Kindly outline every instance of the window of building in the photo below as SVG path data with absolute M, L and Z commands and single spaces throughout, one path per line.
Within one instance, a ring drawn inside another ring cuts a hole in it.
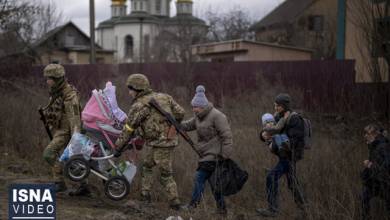
M 118 36 L 115 36 L 115 50 L 118 51 L 118 45 L 119 47 L 118 42 Z
M 75 44 L 75 39 L 73 30 L 69 29 L 66 32 L 65 41 L 65 45 L 68 46 L 74 46 Z
M 234 62 L 234 56 L 229 56 L 227 57 L 221 57 L 213 58 L 212 57 L 211 62 L 221 63 L 230 62 Z
M 59 42 L 56 34 L 53 38 L 52 43 L 54 47 L 58 47 L 59 46 Z
M 383 57 L 390 53 L 390 17 L 385 17 L 377 20 L 376 24 L 376 28 L 374 28 L 372 36 L 373 37 L 372 44 L 372 56 L 375 57 Z
M 105 62 L 105 61 L 104 57 L 97 57 L 96 59 L 96 63 L 100 64 L 104 64 Z
M 51 58 L 50 61 L 51 64 L 61 64 L 61 60 L 60 62 L 61 59 L 57 58 Z
M 70 37 L 74 36 L 74 34 L 73 30 L 69 29 L 66 31 L 67 36 L 72 36 Z
M 312 15 L 314 16 L 309 16 L 308 21 L 308 30 L 312 31 L 321 32 L 323 31 L 324 25 L 324 16 L 320 15 Z
M 125 57 L 133 57 L 134 41 L 132 36 L 131 35 L 127 35 L 125 38 L 125 52 L 124 50 Z
M 138 10 L 138 4 L 137 3 L 139 2 L 135 1 L 134 4 L 134 9 L 135 11 Z
M 160 13 L 161 11 L 161 4 L 162 4 L 161 0 L 156 0 L 155 5 L 155 9 L 157 13 Z

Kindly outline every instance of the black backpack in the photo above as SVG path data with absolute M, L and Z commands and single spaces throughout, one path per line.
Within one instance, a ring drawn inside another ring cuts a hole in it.
M 291 116 L 296 115 L 297 115 L 303 120 L 304 126 L 304 149 L 311 149 L 312 145 L 311 143 L 312 133 L 312 127 L 310 119 L 304 117 L 300 114 L 295 112 L 292 112 L 287 120 L 287 124 L 288 124 L 291 117 Z
M 211 188 L 214 193 L 223 194 L 221 195 L 227 196 L 235 194 L 240 191 L 246 182 L 248 178 L 248 173 L 240 168 L 232 159 L 227 159 L 222 161 L 218 161 L 215 170 L 211 176 L 210 175 L 209 181 Z

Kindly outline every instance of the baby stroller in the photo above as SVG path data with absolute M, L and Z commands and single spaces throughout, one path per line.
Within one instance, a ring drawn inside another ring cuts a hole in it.
M 133 163 L 128 161 L 117 163 L 113 161 L 115 147 L 114 142 L 119 136 L 124 123 L 127 117 L 125 113 L 118 107 L 115 94 L 115 88 L 111 82 L 107 82 L 105 90 L 92 90 L 92 96 L 87 103 L 82 113 L 83 128 L 86 134 L 74 133 L 71 140 L 60 159 L 65 162 L 64 169 L 64 174 L 71 180 L 77 182 L 85 180 L 91 173 L 102 179 L 104 183 L 104 190 L 107 197 L 113 200 L 120 200 L 124 198 L 128 195 L 130 189 L 130 185 L 136 173 L 136 167 Z M 144 144 L 137 139 L 134 139 L 128 143 L 128 148 L 138 147 L 137 145 Z

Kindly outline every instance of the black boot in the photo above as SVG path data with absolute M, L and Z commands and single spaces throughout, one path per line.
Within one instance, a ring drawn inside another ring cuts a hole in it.
M 76 190 L 69 192 L 69 196 L 87 196 L 87 197 L 91 196 L 91 192 L 88 187 L 88 184 L 81 184 Z
M 223 216 L 225 216 L 226 218 L 227 214 L 227 210 L 224 206 L 223 208 L 217 208 L 217 211 L 216 209 L 215 214 Z
M 177 211 L 188 211 L 188 207 L 186 205 L 176 204 L 170 204 L 170 209 Z
M 58 193 L 65 192 L 67 189 L 66 185 L 64 181 L 57 181 L 59 182 L 55 182 L 55 189 L 56 193 Z
M 190 204 L 185 205 L 185 209 L 187 209 L 189 211 L 193 210 L 197 208 L 198 204 L 193 202 L 188 203 Z
M 260 215 L 264 217 L 277 217 L 278 213 L 278 211 L 270 208 L 266 208 L 268 209 L 256 209 L 256 212 Z
M 151 197 L 150 193 L 141 193 L 140 200 L 141 201 L 147 203 L 151 203 Z

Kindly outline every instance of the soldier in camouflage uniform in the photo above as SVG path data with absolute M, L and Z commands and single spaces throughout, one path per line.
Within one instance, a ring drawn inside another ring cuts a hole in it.
M 50 64 L 44 68 L 44 76 L 48 85 L 50 88 L 50 95 L 49 104 L 43 109 L 47 124 L 53 136 L 53 138 L 43 152 L 43 157 L 49 164 L 52 168 L 53 176 L 57 192 L 65 191 L 66 187 L 62 173 L 62 165 L 58 160 L 58 158 L 71 139 L 73 132 L 81 130 L 81 118 L 80 114 L 81 110 L 79 99 L 79 95 L 76 89 L 68 83 L 65 77 L 65 72 L 64 67 L 58 64 Z M 84 183 L 76 192 L 83 191 L 84 194 L 89 192 Z
M 172 97 L 166 94 L 153 92 L 151 88 L 148 79 L 143 74 L 131 74 L 127 80 L 127 85 L 129 89 L 129 94 L 133 99 L 133 103 L 129 111 L 127 120 L 121 135 L 116 142 L 117 150 L 126 145 L 129 140 L 133 137 L 136 130 L 145 139 L 147 147 L 146 151 L 146 155 L 143 161 L 142 172 L 142 182 L 141 199 L 150 203 L 151 199 L 150 192 L 152 188 L 153 178 L 153 168 L 157 166 L 160 171 L 160 182 L 166 190 L 170 204 L 170 208 L 177 210 L 181 209 L 180 201 L 178 197 L 177 186 L 173 176 L 172 164 L 174 148 L 178 145 L 178 137 L 174 128 L 170 126 L 164 117 L 157 112 L 154 108 L 149 105 L 149 101 L 154 98 L 164 110 L 174 116 L 176 120 L 181 121 L 184 116 L 184 109 L 174 101 Z

